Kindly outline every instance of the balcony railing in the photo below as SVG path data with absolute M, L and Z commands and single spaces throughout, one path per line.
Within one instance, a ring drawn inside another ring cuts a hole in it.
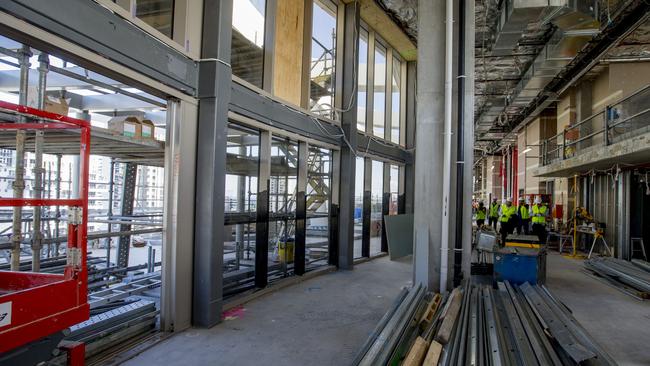
M 543 167 L 560 160 L 569 159 L 597 146 L 607 146 L 650 131 L 650 84 L 629 96 L 612 105 L 607 106 L 604 110 L 585 119 L 574 125 L 568 127 L 559 133 L 542 142 L 540 154 L 540 162 Z

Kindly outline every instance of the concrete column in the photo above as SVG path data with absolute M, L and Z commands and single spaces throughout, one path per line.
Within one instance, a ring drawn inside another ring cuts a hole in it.
M 360 21 L 360 11 L 358 3 L 345 4 L 343 33 L 344 41 L 344 46 L 341 51 L 343 59 L 341 74 L 344 82 L 342 86 L 342 98 L 346 111 L 341 114 L 341 126 L 348 143 L 342 144 L 340 154 L 340 184 L 339 188 L 340 208 L 333 201 L 332 212 L 339 212 L 339 235 L 338 266 L 342 269 L 352 269 L 354 257 L 354 192 L 356 172 L 357 127 L 356 77 L 358 73 L 358 41 Z M 348 107 L 348 101 L 352 101 Z
M 443 66 L 445 51 L 445 4 L 441 1 L 418 0 L 418 36 L 420 40 L 425 40 L 418 45 L 418 55 L 417 72 L 418 76 L 417 91 L 417 126 L 415 162 L 417 168 L 415 172 L 414 219 L 414 283 L 422 283 L 432 291 L 439 291 L 441 248 L 442 214 L 443 205 L 442 195 L 444 108 L 444 83 L 445 71 Z

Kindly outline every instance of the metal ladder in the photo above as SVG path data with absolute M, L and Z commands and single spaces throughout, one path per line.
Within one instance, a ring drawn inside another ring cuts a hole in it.
M 631 260 L 634 256 L 634 253 L 639 251 L 642 253 L 644 260 L 648 261 L 648 260 L 645 249 L 643 238 L 639 237 L 633 237 L 629 240 L 631 241 L 630 258 Z M 640 245 L 640 249 L 635 249 L 635 243 L 641 244 Z

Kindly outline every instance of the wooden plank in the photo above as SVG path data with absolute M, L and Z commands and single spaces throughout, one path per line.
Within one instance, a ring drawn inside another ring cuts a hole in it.
M 427 352 L 428 346 L 428 342 L 422 337 L 418 336 L 408 353 L 407 356 L 403 362 L 401 366 L 420 366 Z
M 452 291 L 450 298 L 451 303 L 445 315 L 439 330 L 435 338 L 435 340 L 439 342 L 444 345 L 448 343 L 451 333 L 460 309 L 461 303 L 461 293 L 459 288 L 457 288 Z
M 437 366 L 439 361 L 443 346 L 439 343 L 435 341 L 432 341 L 429 348 L 423 363 L 422 362 L 422 366 Z
M 276 41 L 274 49 L 273 80 L 273 94 L 278 97 L 291 103 L 298 106 L 301 105 L 301 83 L 303 71 L 302 68 L 304 20 L 304 8 L 305 4 L 304 0 L 283 0 L 277 2 L 275 36 Z

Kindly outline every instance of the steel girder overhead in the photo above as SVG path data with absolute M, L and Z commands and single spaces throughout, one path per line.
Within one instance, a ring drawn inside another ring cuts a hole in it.
M 186 56 L 166 45 L 128 21 L 118 16 L 106 8 L 93 1 L 83 0 L 47 1 L 37 0 L 8 0 L 0 2 L 0 10 L 30 23 L 66 40 L 92 51 L 96 52 L 113 61 L 189 95 L 195 95 L 198 81 L 198 64 Z M 59 50 L 52 51 L 45 41 L 40 44 L 32 44 L 36 47 L 55 55 Z M 3 27 L 3 33 L 22 38 L 29 35 L 14 34 L 13 30 Z M 81 65 L 85 62 L 74 55 L 66 55 L 66 57 Z M 110 70 L 100 70 L 110 76 L 115 73 Z

